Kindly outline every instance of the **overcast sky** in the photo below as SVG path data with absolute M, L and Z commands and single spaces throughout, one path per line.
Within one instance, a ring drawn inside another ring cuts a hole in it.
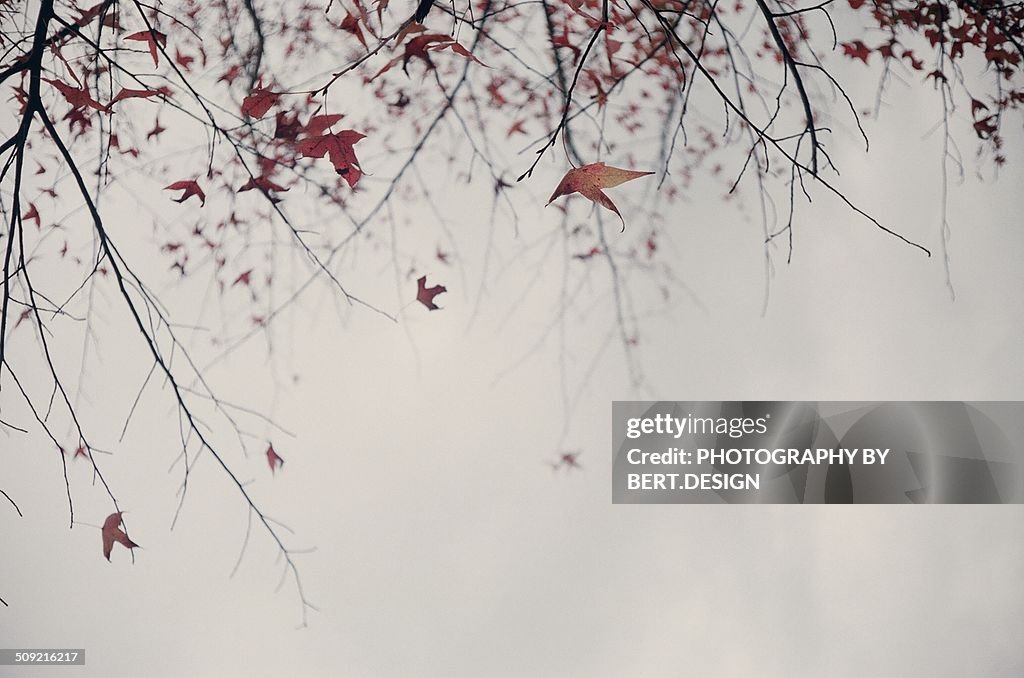
M 103 560 L 98 527 L 110 507 L 83 464 L 69 466 L 79 524 L 70 530 L 59 461 L 43 435 L 0 435 L 0 485 L 19 502 L 24 519 L 0 502 L 0 597 L 0 647 L 85 647 L 85 668 L 36 669 L 33 675 L 262 676 L 1020 676 L 1024 670 L 1024 506 L 612 506 L 610 401 L 626 399 L 971 400 L 1024 398 L 1024 299 L 1021 140 L 1010 139 L 1009 165 L 995 184 L 969 178 L 951 194 L 951 268 L 958 299 L 950 301 L 941 261 L 905 247 L 825 196 L 800 211 L 793 263 L 779 264 L 764 317 L 760 227 L 751 216 L 700 195 L 662 215 L 678 271 L 700 303 L 681 297 L 673 312 L 646 322 L 637 349 L 649 382 L 643 391 L 631 388 L 621 348 L 613 343 L 583 380 L 608 328 L 581 338 L 564 361 L 552 340 L 528 353 L 554 317 L 552 297 L 540 291 L 513 302 L 534 274 L 555 275 L 526 265 L 493 282 L 477 315 L 478 279 L 441 269 L 450 292 L 438 298 L 440 313 L 410 306 L 397 325 L 357 311 L 341 327 L 327 293 L 311 296 L 268 360 L 265 345 L 253 341 L 209 374 L 227 398 L 266 408 L 295 438 L 255 425 L 287 462 L 272 479 L 258 446 L 231 461 L 269 512 L 293 529 L 288 545 L 313 551 L 295 556 L 308 599 L 318 606 L 305 629 L 294 589 L 266 536 L 256 530 L 236 574 L 231 576 L 245 532 L 246 513 L 234 490 L 206 457 L 197 464 L 177 527 L 170 531 L 181 469 L 175 468 L 174 414 L 164 394 L 144 399 L 122 444 L 116 438 L 143 373 L 122 373 L 119 367 L 142 350 L 135 336 L 122 336 L 100 348 L 102 384 L 89 391 L 101 441 L 132 464 L 102 458 L 140 549 Z M 936 104 L 931 92 L 902 97 L 880 124 L 869 125 L 871 153 L 839 141 L 834 155 L 852 197 L 938 252 L 939 147 L 913 112 Z M 479 256 L 470 230 L 486 206 L 468 198 L 453 227 L 466 230 L 465 260 Z M 561 449 L 581 449 L 582 471 L 553 473 L 546 464 Z M 580 398 L 570 415 L 563 409 L 565 388 Z M 530 217 L 554 223 L 559 213 L 536 208 Z M 515 250 L 510 229 L 497 230 L 500 245 Z M 623 206 L 645 194 L 620 188 Z M 32 673 L 0 666 L 0 676 Z

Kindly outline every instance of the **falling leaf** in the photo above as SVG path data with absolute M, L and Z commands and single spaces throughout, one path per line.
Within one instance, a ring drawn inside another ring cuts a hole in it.
M 416 299 L 430 310 L 439 310 L 440 308 L 433 301 L 436 296 L 447 291 L 445 287 L 441 285 L 437 285 L 428 288 L 426 285 L 426 276 L 424 275 L 417 280 L 418 289 Z
M 615 205 L 602 189 L 613 187 L 634 179 L 653 174 L 653 172 L 622 169 L 606 165 L 602 162 L 597 162 L 569 170 L 559 183 L 547 204 L 551 203 L 560 196 L 579 193 L 588 199 L 616 213 L 625 229 L 625 221 Z
M 120 543 L 128 549 L 132 549 L 139 546 L 127 537 L 129 536 L 120 528 L 122 512 L 115 512 L 107 517 L 104 522 L 102 529 L 103 551 L 104 557 L 109 561 L 114 542 Z
M 175 182 L 165 187 L 164 190 L 183 190 L 182 196 L 173 201 L 180 203 L 192 196 L 196 196 L 201 200 L 201 204 L 205 206 L 205 194 L 196 180 L 184 180 Z
M 275 451 L 272 444 L 269 444 L 266 453 L 267 461 L 273 474 L 277 469 L 283 466 L 284 461 Z

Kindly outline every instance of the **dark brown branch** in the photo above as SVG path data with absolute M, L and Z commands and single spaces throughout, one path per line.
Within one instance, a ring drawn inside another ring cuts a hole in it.
M 805 130 L 810 136 L 811 144 L 810 173 L 816 176 L 818 172 L 818 153 L 819 143 L 817 139 L 813 113 L 809 97 L 806 91 L 797 63 L 793 58 L 785 41 L 777 27 L 773 13 L 768 8 L 764 0 L 756 0 L 757 4 L 765 19 L 773 38 L 786 66 L 793 76 L 804 111 L 806 124 Z

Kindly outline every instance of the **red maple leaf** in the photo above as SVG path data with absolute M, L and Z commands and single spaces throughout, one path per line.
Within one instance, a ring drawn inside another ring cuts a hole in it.
M 433 301 L 436 296 L 447 291 L 445 286 L 437 285 L 428 288 L 426 285 L 426 276 L 424 275 L 417 280 L 418 289 L 416 299 L 430 310 L 439 310 L 440 308 Z
M 259 83 L 250 95 L 244 98 L 241 107 L 242 114 L 255 118 L 262 118 L 272 106 L 276 104 L 279 99 L 280 94 L 265 88 Z
M 298 120 L 298 113 L 291 116 L 282 111 L 277 113 L 275 117 L 276 124 L 275 128 L 274 139 L 280 139 L 295 140 L 301 131 L 302 127 Z
M 998 130 L 996 122 L 998 119 L 996 115 L 991 115 L 974 122 L 973 126 L 979 138 L 985 140 L 991 138 Z
M 255 189 L 259 189 L 265 192 L 284 192 L 289 190 L 288 187 L 284 187 L 274 182 L 267 175 L 262 175 L 258 177 L 250 177 L 243 186 L 240 187 L 236 192 L 243 192 Z
M 239 284 L 243 284 L 247 286 L 251 285 L 251 276 L 253 271 L 254 270 L 250 269 L 238 275 L 231 285 L 232 287 Z
M 147 140 L 153 138 L 158 138 L 166 128 L 162 127 L 158 119 L 156 119 L 153 128 L 147 132 L 146 136 Z
M 22 215 L 22 220 L 34 220 L 37 225 L 37 229 L 41 227 L 41 218 L 36 206 L 35 207 L 34 203 L 29 203 L 29 209 L 26 213 Z
M 265 454 L 272 473 L 275 473 L 277 469 L 283 466 L 284 461 L 275 451 L 272 444 L 269 444 Z
M 580 451 L 572 451 L 568 452 L 560 452 L 557 461 L 553 462 L 547 462 L 553 471 L 557 471 L 561 468 L 566 468 L 567 470 L 578 469 L 582 470 L 582 466 L 578 461 L 578 457 L 583 453 Z
M 366 49 L 367 44 L 360 27 L 360 23 L 358 18 L 350 13 L 349 12 L 340 24 L 339 28 L 354 35 Z
M 296 146 L 296 150 L 305 157 L 322 158 L 327 155 L 332 163 L 337 174 L 343 176 L 351 187 L 355 186 L 362 174 L 353 146 L 360 140 L 366 137 L 362 134 L 352 130 L 344 130 L 338 133 L 330 133 L 312 137 L 299 141 Z
M 217 82 L 226 81 L 229 85 L 233 84 L 234 80 L 241 74 L 242 70 L 240 64 L 234 64 L 224 73 L 218 78 Z
M 310 119 L 302 128 L 302 132 L 310 137 L 319 136 L 323 135 L 331 127 L 343 118 L 343 114 L 325 114 L 323 115 L 313 115 Z
M 507 138 L 511 137 L 514 134 L 521 134 L 526 135 L 528 134 L 524 127 L 525 119 L 521 119 L 514 122 L 509 128 L 507 132 Z
M 195 58 L 194 56 L 182 54 L 176 47 L 175 52 L 175 61 L 188 73 L 191 69 L 191 65 Z
M 181 180 L 173 183 L 165 187 L 164 190 L 183 190 L 182 195 L 173 201 L 181 203 L 192 196 L 196 196 L 201 200 L 201 204 L 205 206 L 205 194 L 196 180 Z
M 114 542 L 120 543 L 128 549 L 132 549 L 138 547 L 120 527 L 122 512 L 117 512 L 108 516 L 105 520 L 102 529 L 103 553 L 105 558 L 109 561 Z
M 435 66 L 429 56 L 429 52 L 450 49 L 458 54 L 479 64 L 485 65 L 464 46 L 448 35 L 444 34 L 425 33 L 412 38 L 405 44 L 403 54 L 394 58 L 385 65 L 371 80 L 376 78 L 396 65 L 402 62 L 402 69 L 408 76 L 408 66 L 411 59 L 418 58 L 424 62 L 427 70 L 434 70 Z M 416 32 L 408 28 L 408 34 Z
M 88 452 L 83 444 L 79 444 L 75 450 L 73 456 L 73 460 L 79 458 L 77 457 L 82 457 L 88 460 L 89 458 Z
M 129 40 L 147 42 L 149 47 L 149 51 L 152 57 L 155 66 L 159 65 L 158 54 L 158 49 L 166 45 L 167 35 L 155 30 L 140 31 L 132 34 L 125 37 L 125 40 Z
M 860 40 L 857 40 L 849 43 L 843 43 L 842 46 L 844 53 L 852 59 L 859 59 L 866 64 L 871 50 Z
M 653 172 L 622 169 L 605 165 L 602 161 L 569 170 L 559 183 L 547 204 L 551 203 L 560 196 L 578 193 L 595 203 L 599 204 L 612 211 L 619 217 L 624 229 L 625 225 L 624 220 L 615 205 L 602 189 L 613 187 L 634 179 L 653 174 Z
M 106 106 L 108 110 L 113 104 L 125 99 L 134 98 L 148 98 L 161 95 L 166 95 L 170 94 L 170 90 L 165 87 L 157 89 L 134 89 L 122 88 L 118 93 Z
M 559 464 L 567 468 L 576 468 L 580 469 L 583 467 L 578 463 L 578 458 L 582 452 L 577 451 L 575 452 L 565 452 L 560 455 L 559 460 Z
M 76 88 L 61 81 L 52 79 L 43 79 L 52 85 L 61 92 L 67 101 L 76 109 L 81 109 L 87 107 L 102 111 L 107 108 L 91 97 L 87 87 Z

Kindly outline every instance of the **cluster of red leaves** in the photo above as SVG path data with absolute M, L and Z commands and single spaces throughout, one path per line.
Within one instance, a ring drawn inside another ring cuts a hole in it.
M 501 30 L 517 34 L 532 10 L 511 6 L 487 15 L 489 31 L 483 39 L 466 32 L 454 36 L 416 23 L 391 24 L 398 33 L 389 33 L 387 1 L 352 0 L 325 13 L 310 3 L 281 6 L 279 13 L 262 13 L 269 34 L 283 46 L 285 67 L 302 64 L 304 58 L 335 47 L 367 61 L 344 78 L 369 84 L 378 106 L 340 128 L 341 114 L 329 113 L 326 90 L 290 90 L 264 67 L 254 72 L 251 55 L 225 25 L 248 25 L 242 5 L 215 7 L 193 0 L 183 0 L 181 7 L 149 15 L 146 20 L 102 1 L 68 19 L 81 30 L 103 23 L 105 36 L 141 78 L 111 67 L 105 60 L 82 58 L 82 43 L 69 39 L 53 45 L 46 70 L 47 97 L 68 107 L 65 118 L 75 137 L 88 132 L 96 119 L 106 116 L 109 148 L 145 160 L 168 126 L 181 124 L 171 109 L 192 101 L 176 74 L 191 75 L 229 131 L 245 150 L 246 158 L 201 158 L 156 185 L 181 192 L 168 199 L 203 207 L 208 199 L 230 205 L 231 216 L 214 225 L 196 223 L 190 237 L 177 232 L 160 244 L 183 275 L 195 270 L 189 261 L 213 261 L 223 290 L 238 286 L 255 294 L 273 276 L 254 261 L 237 261 L 238 243 L 294 187 L 314 188 L 302 194 L 343 206 L 364 175 L 355 147 L 369 135 L 376 152 L 403 147 L 395 131 L 405 126 L 417 133 L 455 75 L 473 67 L 462 96 L 498 134 L 530 142 L 532 135 L 552 129 L 562 113 L 562 93 L 499 47 Z M 663 25 L 626 4 L 589 0 L 569 0 L 548 7 L 549 29 L 539 38 L 557 57 L 566 76 L 579 66 L 572 114 L 597 111 L 609 126 L 600 155 L 628 166 L 641 164 L 622 142 L 643 131 L 691 84 L 692 66 L 667 47 Z M 1020 72 L 1022 7 L 988 0 L 847 0 L 850 7 L 868 17 L 880 29 L 840 43 L 843 56 L 864 64 L 893 60 L 941 82 L 954 77 L 961 59 L 977 53 L 1002 81 L 994 93 L 971 92 L 970 105 L 975 132 L 1002 163 L 1000 127 L 1008 110 L 1024 104 L 1024 95 L 1011 78 Z M 667 16 L 678 16 L 677 34 L 700 54 L 701 63 L 713 77 L 727 77 L 734 66 L 727 41 L 717 40 L 706 29 L 719 18 L 758 16 L 758 6 L 742 0 L 696 6 L 677 0 L 659 0 L 656 7 Z M 689 125 L 687 142 L 674 150 L 680 159 L 662 193 L 670 201 L 696 177 L 726 175 L 719 163 L 709 171 L 704 161 L 724 144 L 721 133 L 698 121 Z M 626 222 L 604 190 L 647 173 L 594 163 L 569 170 L 548 201 L 576 192 L 613 213 Z M 773 23 L 792 56 L 806 62 L 814 26 L 802 12 L 778 14 Z M 762 21 L 755 55 L 781 63 L 782 55 Z M 594 244 L 592 232 L 582 231 L 571 255 L 584 262 L 605 251 Z M 31 195 L 24 217 L 44 226 L 37 202 L 47 217 L 55 211 Z M 939 54 L 930 73 L 920 44 L 925 41 Z M 25 80 L 13 87 L 15 100 L 25 106 Z M 599 28 L 603 31 L 580 64 L 590 36 Z M 641 242 L 633 251 L 650 258 L 656 253 Z M 330 167 L 335 176 L 323 180 L 320 168 Z M 251 191 L 269 201 L 236 196 Z M 151 83 L 174 82 L 181 92 Z M 621 82 L 627 77 L 632 89 L 626 97 Z M 133 98 L 141 103 L 124 105 L 124 116 L 117 105 Z M 486 2 L 473 0 L 473 10 L 483 10 Z M 498 178 L 496 192 L 511 186 Z M 437 12 L 424 23 L 435 25 Z
M 859 40 L 842 43 L 843 54 L 866 64 L 872 51 L 887 61 L 895 59 L 905 62 L 915 71 L 926 71 L 925 57 L 915 55 L 913 49 L 905 47 L 904 42 L 912 35 L 923 36 L 936 55 L 931 68 L 925 75 L 939 85 L 945 86 L 960 77 L 961 61 L 967 57 L 979 56 L 1000 81 L 994 93 L 985 101 L 972 96 L 970 101 L 975 133 L 992 148 L 994 162 L 1004 164 L 1005 158 L 1001 151 L 1003 143 L 999 128 L 1003 113 L 1024 105 L 1024 90 L 1014 81 L 1024 58 L 1024 3 L 1003 3 L 996 0 L 976 0 L 966 3 L 947 0 L 847 0 L 851 8 L 868 12 L 875 24 L 890 37 L 873 48 Z

